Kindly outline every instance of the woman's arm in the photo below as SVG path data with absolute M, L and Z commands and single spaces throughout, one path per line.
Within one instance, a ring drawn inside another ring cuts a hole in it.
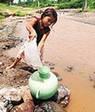
M 44 34 L 38 46 L 39 50 L 40 50 L 40 55 L 42 61 L 43 59 L 44 46 L 46 40 L 50 32 L 49 32 L 45 34 Z
M 26 29 L 28 30 L 29 34 L 29 39 L 33 39 L 36 35 L 37 36 L 35 29 L 33 27 L 37 21 L 37 19 L 35 18 L 30 19 L 32 20 L 27 20 L 26 23 Z

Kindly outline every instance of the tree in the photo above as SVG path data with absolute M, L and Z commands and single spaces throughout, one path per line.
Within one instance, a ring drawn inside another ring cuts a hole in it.
M 82 11 L 86 11 L 87 9 L 88 4 L 88 0 L 84 0 L 83 3 Z

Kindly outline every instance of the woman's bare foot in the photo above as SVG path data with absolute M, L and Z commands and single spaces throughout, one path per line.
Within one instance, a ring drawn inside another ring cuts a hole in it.
M 13 63 L 13 64 L 7 67 L 6 70 L 8 70 L 14 68 L 15 68 L 15 67 L 17 64 L 21 59 L 22 58 L 16 58 L 16 59 Z
M 13 65 L 11 65 L 7 67 L 6 66 L 6 70 L 8 70 L 16 67 L 12 64 Z

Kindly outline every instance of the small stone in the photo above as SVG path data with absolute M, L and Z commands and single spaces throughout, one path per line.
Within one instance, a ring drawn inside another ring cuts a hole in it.
M 0 65 L 4 64 L 2 63 L 4 62 L 0 62 Z
M 70 72 L 74 69 L 73 68 L 70 64 L 69 66 L 67 66 L 65 70 L 68 72 Z

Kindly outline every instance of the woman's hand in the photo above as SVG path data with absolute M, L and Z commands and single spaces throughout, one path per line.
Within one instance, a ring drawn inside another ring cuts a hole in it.
M 29 33 L 29 40 L 33 40 L 36 36 L 37 38 L 37 36 L 36 32 L 31 32 L 33 33 Z
M 29 34 L 29 41 L 34 39 L 36 36 L 31 34 Z

